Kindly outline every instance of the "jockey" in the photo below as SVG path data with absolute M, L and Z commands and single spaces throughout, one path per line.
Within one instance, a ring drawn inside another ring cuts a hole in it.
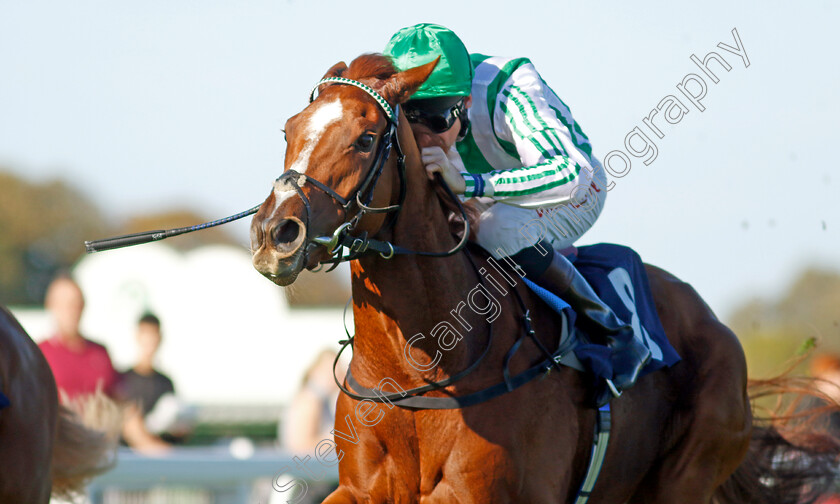
M 590 142 L 573 118 L 569 109 L 542 79 L 528 59 L 494 57 L 470 53 L 454 32 L 435 24 L 420 24 L 402 29 L 393 36 L 384 51 L 400 72 L 440 58 L 432 74 L 403 107 L 421 151 L 421 157 L 431 179 L 437 171 L 456 194 L 477 198 L 488 206 L 480 215 L 476 241 L 497 259 L 508 257 L 522 268 L 529 279 L 562 297 L 573 307 L 584 330 L 612 349 L 613 384 L 617 394 L 633 385 L 651 354 L 647 347 L 636 337 L 630 325 L 620 320 L 564 255 L 554 251 L 568 248 L 595 223 L 608 193 L 603 165 L 593 156 Z

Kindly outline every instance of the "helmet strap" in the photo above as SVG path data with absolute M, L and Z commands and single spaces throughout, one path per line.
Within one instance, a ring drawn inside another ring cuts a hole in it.
M 470 121 L 465 109 L 459 118 L 461 122 L 461 126 L 458 134 L 457 141 L 461 141 L 468 135 L 470 127 Z

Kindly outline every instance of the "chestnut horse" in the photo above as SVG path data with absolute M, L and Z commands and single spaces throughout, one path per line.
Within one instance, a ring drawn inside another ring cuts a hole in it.
M 85 427 L 74 413 L 59 404 L 55 380 L 48 364 L 40 350 L 9 311 L 0 305 L 0 392 L 8 398 L 9 405 L 0 411 L 0 501 L 4 504 L 36 504 L 49 503 L 51 495 L 68 499 L 83 492 L 85 484 L 89 478 L 108 469 L 112 463 L 109 455 L 116 447 L 114 440 L 110 440 L 105 433 Z
M 286 123 L 286 169 L 252 221 L 251 240 L 254 268 L 280 286 L 292 284 L 303 268 L 314 269 L 343 244 L 350 245 L 355 336 L 349 389 L 357 393 L 360 387 L 391 392 L 427 386 L 426 398 L 463 397 L 500 383 L 508 353 L 523 331 L 521 309 L 513 295 L 501 296 L 501 310 L 494 317 L 463 309 L 465 295 L 483 281 L 479 272 L 493 271 L 485 253 L 472 243 L 462 250 L 450 229 L 451 207 L 440 186 L 429 182 L 408 123 L 398 109 L 426 79 L 436 62 L 399 72 L 381 55 L 369 54 L 331 68 L 318 88 L 318 98 Z M 490 400 L 455 409 L 408 407 L 388 401 L 357 400 L 345 393 L 338 398 L 334 454 L 327 443 L 318 447 L 318 460 L 339 460 L 339 487 L 324 502 L 331 504 L 368 503 L 550 503 L 573 502 L 584 478 L 592 450 L 596 411 L 591 405 L 584 374 L 566 367 Z M 777 489 L 772 458 L 780 450 L 798 450 L 769 426 L 753 426 L 745 360 L 739 341 L 713 314 L 692 287 L 659 268 L 646 267 L 660 320 L 682 362 L 646 376 L 612 403 L 612 437 L 590 502 L 683 504 L 798 502 L 812 469 L 825 459 L 801 456 L 800 472 L 792 471 L 785 492 Z M 520 282 L 514 290 L 529 308 L 536 338 L 524 340 L 509 362 L 512 375 L 546 359 L 542 347 L 557 348 L 563 321 Z M 471 329 L 462 339 L 425 336 L 440 322 L 457 315 Z

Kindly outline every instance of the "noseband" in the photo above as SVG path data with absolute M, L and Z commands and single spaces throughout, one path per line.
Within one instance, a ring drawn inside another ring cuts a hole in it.
M 460 201 L 436 173 L 436 178 L 459 209 L 465 224 L 464 236 L 456 246 L 444 252 L 414 251 L 391 243 L 370 238 L 363 232 L 358 236 L 351 236 L 359 221 L 367 214 L 388 213 L 388 218 L 378 232 L 386 231 L 392 227 L 404 203 L 407 190 L 405 167 L 405 156 L 399 143 L 398 130 L 399 104 L 395 110 L 377 91 L 358 81 L 340 77 L 331 77 L 320 80 L 310 92 L 310 103 L 314 101 L 319 87 L 325 84 L 351 85 L 360 89 L 372 97 L 384 112 L 387 119 L 386 129 L 380 138 L 374 158 L 363 180 L 347 197 L 343 197 L 321 182 L 292 169 L 286 171 L 275 181 L 291 185 L 303 202 L 306 212 L 306 253 L 319 246 L 325 246 L 332 258 L 320 264 L 333 264 L 329 269 L 334 269 L 339 263 L 355 259 L 369 253 L 379 253 L 382 258 L 389 259 L 396 254 L 408 254 L 441 257 L 453 255 L 465 247 L 469 234 L 469 221 Z M 351 219 L 338 227 L 331 236 L 309 237 L 311 206 L 309 198 L 305 195 L 299 182 L 312 185 L 338 203 L 346 215 L 354 204 L 359 210 Z M 400 191 L 397 204 L 381 207 L 369 207 L 378 181 L 393 149 L 397 157 L 396 165 L 400 181 Z M 342 252 L 342 247 L 348 248 L 346 254 Z

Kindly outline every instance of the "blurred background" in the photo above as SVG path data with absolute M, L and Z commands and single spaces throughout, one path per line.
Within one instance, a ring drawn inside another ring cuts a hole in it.
M 539 1 L 429 2 L 402 5 L 374 0 L 365 4 L 331 1 L 174 2 L 0 1 L 0 303 L 11 306 L 36 341 L 50 337 L 53 323 L 42 307 L 47 284 L 59 272 L 68 271 L 83 290 L 87 303 L 81 325 L 83 335 L 106 346 L 118 371 L 130 367 L 136 356 L 134 333 L 139 316 L 149 310 L 160 316 L 163 337 L 155 363 L 174 381 L 180 399 L 196 407 L 195 427 L 181 448 L 223 446 L 224 457 L 254 458 L 246 447 L 275 449 L 280 419 L 301 388 L 302 375 L 322 351 L 344 337 L 342 309 L 349 296 L 348 270 L 304 275 L 293 289 L 282 289 L 263 279 L 249 264 L 248 220 L 136 248 L 84 256 L 83 240 L 196 224 L 244 210 L 263 201 L 284 164 L 283 123 L 306 105 L 310 88 L 333 63 L 380 50 L 397 28 L 423 21 L 442 23 L 457 32 L 471 51 L 504 56 L 527 56 L 573 112 L 600 157 L 624 146 L 625 137 L 642 122 L 665 96 L 680 95 L 675 86 L 690 72 L 706 78 L 705 112 L 692 107 L 677 125 L 660 124 L 664 138 L 652 137 L 659 155 L 648 166 L 634 156 L 631 169 L 615 181 L 599 223 L 578 243 L 615 242 L 632 246 L 647 260 L 690 282 L 744 343 L 752 376 L 769 376 L 781 370 L 813 338 L 820 353 L 840 352 L 840 178 L 834 145 L 840 106 L 840 67 L 836 63 L 838 4 L 825 0 L 793 6 L 788 2 L 705 2 L 690 9 L 664 1 L 576 3 Z M 269 491 L 258 491 L 178 495 L 193 502 L 267 502 Z M 728 72 L 711 62 L 720 82 L 713 84 L 689 58 L 717 51 L 732 67 Z M 750 64 L 717 46 L 735 46 L 732 29 L 736 27 Z M 136 490 L 140 502 L 168 502 L 160 490 Z

